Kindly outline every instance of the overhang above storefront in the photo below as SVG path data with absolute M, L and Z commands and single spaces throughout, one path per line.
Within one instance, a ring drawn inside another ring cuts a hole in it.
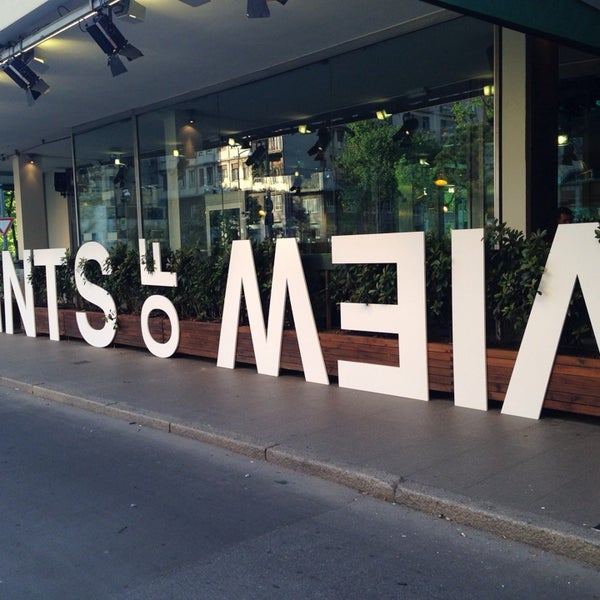
M 247 19 L 244 0 L 218 0 L 194 8 L 181 0 L 138 0 L 147 8 L 145 20 L 137 25 L 117 19 L 116 24 L 130 42 L 143 52 L 143 58 L 127 64 L 128 72 L 112 78 L 105 56 L 80 24 L 41 44 L 40 49 L 46 53 L 50 70 L 43 76 L 52 90 L 28 108 L 23 90 L 0 72 L 0 171 L 10 171 L 10 158 L 15 152 L 54 157 L 69 164 L 71 153 L 69 138 L 72 129 L 171 101 L 254 81 L 393 38 L 410 36 L 414 39 L 399 56 L 383 57 L 382 66 L 387 59 L 401 65 L 407 93 L 413 93 L 425 83 L 415 83 L 415 76 L 427 69 L 423 78 L 429 89 L 456 84 L 455 66 L 447 58 L 457 61 L 457 39 L 460 46 L 481 48 L 481 28 L 473 27 L 473 20 L 460 14 L 471 12 L 466 4 L 492 8 L 510 6 L 514 12 L 518 2 L 452 2 L 457 12 L 418 0 L 369 0 L 367 15 L 364 0 L 291 0 L 284 5 L 271 3 L 271 17 L 267 19 Z M 45 28 L 55 20 L 90 5 L 90 0 L 48 0 L 26 14 L 7 19 L 5 8 L 13 5 L 15 0 L 0 0 L 4 27 L 0 32 L 1 54 Z M 564 0 L 560 4 L 576 6 L 579 14 L 585 11 L 591 23 L 599 12 L 579 0 Z M 491 75 L 491 65 L 472 73 L 460 73 L 462 81 Z M 374 88 L 372 98 L 360 99 L 365 104 L 382 100 Z M 480 9 L 478 17 L 499 22 L 501 15 L 484 15 Z M 291 88 L 281 91 L 282 96 L 293 96 L 293 87 L 301 83 L 291 81 Z M 441 34 L 445 24 L 451 24 L 452 36 Z M 246 104 L 256 104 L 260 99 L 246 98 Z M 347 86 L 352 83 L 352 71 L 349 67 Z M 520 11 L 532 15 L 533 8 Z M 529 8 L 538 3 L 529 2 L 524 5 Z
M 417 0 L 398 2 L 371 0 L 366 19 L 364 0 L 291 0 L 284 6 L 276 2 L 270 3 L 271 17 L 266 19 L 247 19 L 245 0 L 218 0 L 195 7 L 178 0 L 139 0 L 147 8 L 144 22 L 134 24 L 123 20 L 114 21 L 126 38 L 145 55 L 126 65 L 129 72 L 111 78 L 106 57 L 80 24 L 41 44 L 40 49 L 46 52 L 50 69 L 42 76 L 52 89 L 29 107 L 22 89 L 0 71 L 0 156 L 10 157 L 16 151 L 44 155 L 52 151 L 51 143 L 70 134 L 71 128 L 186 95 L 229 87 L 237 83 L 259 79 L 379 41 L 427 28 L 459 17 L 459 15 Z M 90 0 L 47 0 L 41 7 L 17 19 L 0 32 L 1 53 L 6 55 L 6 46 L 10 47 L 71 12 L 90 6 Z M 389 57 L 390 60 L 415 61 L 424 49 L 415 47 L 413 56 Z M 0 0 L 0 13 L 5 5 L 15 0 Z M 449 41 L 440 39 L 440 46 Z
M 563 43 L 573 45 L 591 52 L 600 53 L 600 2 L 596 0 L 556 0 L 541 3 L 537 0 L 475 0 L 426 0 L 432 4 L 483 19 L 513 29 L 554 39 Z

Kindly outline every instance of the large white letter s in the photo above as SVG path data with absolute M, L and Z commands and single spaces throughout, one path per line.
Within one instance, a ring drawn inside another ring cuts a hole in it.
M 76 313 L 76 318 L 79 329 L 86 342 L 95 347 L 106 347 L 113 341 L 116 331 L 111 320 L 117 317 L 116 305 L 111 295 L 104 289 L 88 281 L 80 265 L 90 260 L 96 261 L 100 265 L 103 275 L 110 274 L 110 268 L 105 264 L 109 255 L 107 250 L 97 242 L 87 242 L 81 246 L 76 256 L 75 281 L 78 292 L 84 299 L 102 309 L 105 315 L 106 323 L 102 329 L 95 329 L 89 323 L 86 313 L 82 311 Z

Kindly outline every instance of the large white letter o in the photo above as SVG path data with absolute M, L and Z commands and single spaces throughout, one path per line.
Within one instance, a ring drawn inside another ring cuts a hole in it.
M 160 358 L 168 358 L 174 354 L 179 344 L 180 333 L 179 320 L 175 307 L 169 299 L 160 295 L 152 295 L 146 299 L 143 305 L 141 313 L 141 326 L 143 339 L 149 351 L 154 355 Z M 171 328 L 171 335 L 169 341 L 162 343 L 158 342 L 153 338 L 149 329 L 148 322 L 149 316 L 152 310 L 160 310 L 164 312 L 170 320 Z

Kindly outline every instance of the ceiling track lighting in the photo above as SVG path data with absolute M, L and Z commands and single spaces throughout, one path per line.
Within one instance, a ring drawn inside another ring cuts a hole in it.
M 125 57 L 129 62 L 143 56 L 142 52 L 132 45 L 127 40 L 113 23 L 111 17 L 101 12 L 94 17 L 92 24 L 86 24 L 86 30 L 108 57 L 108 63 L 113 77 L 117 76 L 127 71 L 126 67 L 121 60 L 120 56 Z
M 270 11 L 267 4 L 267 1 L 273 1 L 271 0 L 247 0 L 247 14 L 246 12 L 248 18 L 266 18 L 270 17 Z M 288 0 L 275 0 L 282 5 L 286 4 Z
M 49 85 L 42 79 L 19 57 L 13 59 L 3 66 L 3 71 L 20 87 L 25 90 L 28 104 L 31 105 L 42 95 L 50 90 Z
M 20 39 L 18 43 L 5 47 L 0 47 L 0 67 L 3 67 L 14 58 L 18 57 L 36 48 L 41 44 L 97 15 L 98 11 L 112 7 L 123 0 L 89 0 L 89 2 L 77 8 L 72 9 L 56 20 L 40 28 L 34 32 Z

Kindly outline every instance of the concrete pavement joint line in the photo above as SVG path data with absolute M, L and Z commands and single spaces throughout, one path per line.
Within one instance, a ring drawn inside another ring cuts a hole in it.
M 600 569 L 600 540 L 584 534 L 574 526 L 548 520 L 538 523 L 531 522 L 534 515 L 515 517 L 509 514 L 503 514 L 503 509 L 492 510 L 462 497 L 416 484 L 407 483 L 404 478 L 384 472 L 369 473 L 357 471 L 355 467 L 335 465 L 310 458 L 286 449 L 278 443 L 264 444 L 242 439 L 231 433 L 220 433 L 182 424 L 132 411 L 47 388 L 40 384 L 31 384 L 0 376 L 0 385 L 15 388 L 38 397 L 127 421 L 210 444 L 243 455 L 341 484 L 376 498 L 392 502 L 433 515 L 443 516 L 458 524 L 485 531 L 589 564 Z
M 273 449 L 278 447 L 281 445 L 278 443 L 274 443 L 276 444 L 269 445 L 266 447 L 265 447 L 263 459 L 268 462 L 268 452 Z
M 371 496 L 388 501 L 393 501 L 396 487 L 398 483 L 398 477 L 385 473 L 368 473 L 358 471 L 354 468 L 326 463 L 283 449 L 268 448 L 266 452 L 266 460 L 270 463 L 341 484 Z

